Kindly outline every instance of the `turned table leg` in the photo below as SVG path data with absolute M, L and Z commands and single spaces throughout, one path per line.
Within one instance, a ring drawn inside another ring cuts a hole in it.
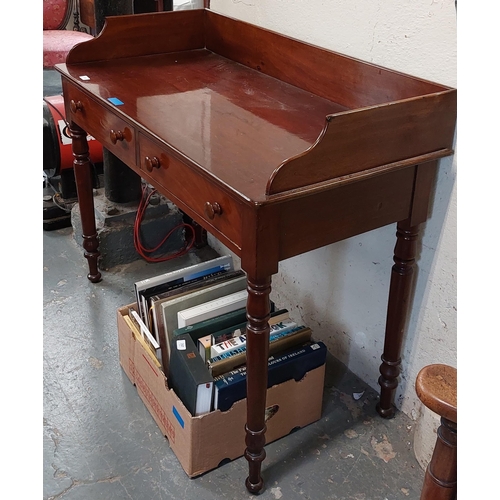
M 397 224 L 397 240 L 394 252 L 394 264 L 392 268 L 385 336 L 384 347 L 380 369 L 379 383 L 381 387 L 380 400 L 376 407 L 378 412 L 382 417 L 389 418 L 395 415 L 394 401 L 395 391 L 397 387 L 401 361 L 400 355 L 410 302 L 413 280 L 419 225 L 411 226 L 408 219 Z
M 247 413 L 245 457 L 249 464 L 249 475 L 246 480 L 246 488 L 252 493 L 258 493 L 263 487 L 263 480 L 261 476 L 261 465 L 266 455 L 264 448 L 266 427 L 265 422 L 265 413 L 267 389 L 267 375 L 269 344 L 269 333 L 270 301 L 269 296 L 271 289 L 271 276 L 257 281 L 248 277 L 247 326 Z
M 86 132 L 73 122 L 70 122 L 70 129 L 74 160 L 73 164 L 79 205 L 81 218 L 84 253 L 89 265 L 89 272 L 87 276 L 90 281 L 95 283 L 101 280 L 101 274 L 98 270 L 97 262 L 100 254 L 98 250 L 99 243 L 97 235 L 94 210 L 93 191 L 92 173 L 89 158 L 89 150 L 86 136 Z

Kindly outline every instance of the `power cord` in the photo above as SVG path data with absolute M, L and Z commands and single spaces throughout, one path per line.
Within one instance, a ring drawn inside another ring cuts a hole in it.
M 134 246 L 141 257 L 148 262 L 154 263 L 167 261 L 178 257 L 185 254 L 191 249 L 195 242 L 196 237 L 195 230 L 190 224 L 184 223 L 179 224 L 169 231 L 167 235 L 163 238 L 161 242 L 153 248 L 147 248 L 142 244 L 140 234 L 140 229 L 146 209 L 149 204 L 151 198 L 156 192 L 156 190 L 143 182 L 141 198 L 135 219 L 134 230 Z M 152 257 L 151 254 L 159 250 L 173 233 L 181 228 L 185 228 L 190 230 L 192 234 L 191 240 L 177 253 L 161 257 Z

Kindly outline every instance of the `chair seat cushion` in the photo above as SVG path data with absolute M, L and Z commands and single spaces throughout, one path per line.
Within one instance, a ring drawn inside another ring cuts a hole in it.
M 91 35 L 83 32 L 68 30 L 43 30 L 43 68 L 52 68 L 55 64 L 65 62 L 67 55 L 72 48 L 77 44 L 95 38 Z

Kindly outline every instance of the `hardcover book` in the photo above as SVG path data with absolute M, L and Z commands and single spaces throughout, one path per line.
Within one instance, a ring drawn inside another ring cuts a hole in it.
M 190 334 L 194 341 L 211 334 L 228 329 L 232 327 L 238 327 L 242 324 L 246 325 L 246 307 L 243 307 L 232 312 L 220 315 L 213 318 L 198 322 L 192 325 L 175 329 L 173 333 L 174 336 L 186 333 Z M 271 301 L 271 314 L 272 318 L 270 322 L 275 321 L 274 316 L 277 315 L 279 320 L 288 319 L 288 311 L 285 309 L 275 310 L 275 304 Z M 221 338 L 220 341 L 225 340 L 225 338 Z M 219 343 L 213 341 L 211 343 Z
M 148 316 L 152 325 L 152 330 L 156 337 L 161 338 L 162 326 L 162 317 L 160 305 L 165 302 L 184 295 L 189 294 L 196 290 L 209 287 L 217 283 L 234 279 L 234 278 L 244 276 L 244 272 L 240 270 L 236 271 L 222 271 L 209 274 L 200 278 L 188 281 L 174 288 L 160 294 L 148 297 Z
M 268 388 L 284 382 L 293 378 L 297 381 L 301 380 L 307 372 L 316 368 L 324 364 L 326 360 L 327 348 L 323 342 L 308 342 L 307 344 L 301 345 L 268 357 Z M 239 368 L 218 376 L 214 378 L 214 408 L 223 411 L 230 409 L 234 402 L 246 398 L 246 364 Z
M 149 344 L 144 339 L 136 324 L 131 318 L 130 316 L 126 314 L 122 316 L 125 322 L 131 331 L 136 341 L 140 343 L 145 351 L 149 356 L 152 362 L 159 368 L 161 368 L 161 364 L 158 359 L 156 354 Z
M 212 345 L 210 351 L 210 359 L 214 358 L 230 352 L 237 349 L 246 344 L 246 322 L 231 330 L 232 334 L 227 338 L 219 342 Z M 283 333 L 297 326 L 296 323 L 289 319 L 280 319 L 271 317 L 269 320 L 270 330 L 271 334 L 278 331 L 283 332 Z M 279 314 L 280 318 L 284 314 Z
M 224 280 L 216 283 L 210 286 L 195 290 L 190 293 L 175 297 L 159 304 L 159 309 L 161 312 L 161 320 L 159 326 L 159 335 L 164 337 L 164 342 L 159 344 L 164 344 L 170 348 L 173 336 L 173 332 L 177 327 L 177 313 L 182 310 L 207 301 L 215 299 L 223 296 L 229 294 L 246 289 L 246 277 L 243 272 L 242 275 L 229 280 Z M 167 363 L 171 354 L 167 351 L 167 356 L 163 356 L 164 364 Z
M 217 344 L 211 346 L 210 351 L 210 359 L 232 351 L 241 347 L 246 344 L 246 334 L 240 334 Z
M 211 319 L 222 314 L 232 312 L 246 306 L 248 293 L 246 289 L 218 298 L 214 300 L 203 303 L 187 309 L 182 310 L 177 313 L 178 327 L 183 327 L 191 325 L 204 320 Z
M 289 330 L 288 329 L 284 332 L 276 332 L 270 336 L 269 349 L 269 355 L 274 354 L 280 351 L 300 344 L 309 341 L 312 333 L 310 328 L 301 325 Z M 214 377 L 227 372 L 246 363 L 246 345 L 244 345 L 230 352 L 211 359 L 207 362 L 208 369 Z
M 161 353 L 161 348 L 159 344 L 144 323 L 137 312 L 133 308 L 129 308 L 129 315 L 132 321 L 136 326 L 139 330 L 141 335 L 144 340 L 150 347 L 152 351 L 160 362 L 162 358 Z
M 212 336 L 212 340 L 211 344 L 215 345 L 245 333 L 246 331 L 246 313 L 245 318 L 239 324 L 230 326 L 219 330 L 213 331 Z M 270 318 L 268 322 L 271 327 L 282 321 L 289 320 L 288 309 L 280 309 L 278 310 L 273 310 L 271 313 Z
M 170 388 L 173 389 L 191 415 L 196 416 L 210 412 L 212 408 L 213 396 L 213 379 L 201 357 L 192 339 L 188 333 L 174 338 L 171 345 L 171 353 L 168 374 L 168 383 Z
M 203 337 L 202 337 L 197 340 L 198 349 L 203 360 L 205 362 L 210 358 L 211 336 L 212 335 L 207 335 Z
M 235 311 L 217 316 L 213 318 L 184 327 L 175 329 L 173 333 L 174 336 L 180 335 L 188 332 L 195 341 L 207 335 L 210 335 L 214 332 L 235 326 L 246 321 L 246 307 L 243 307 Z
M 146 293 L 153 294 L 161 293 L 162 287 L 165 288 L 197 278 L 201 276 L 221 270 L 231 271 L 234 270 L 233 261 L 231 255 L 226 255 L 202 262 L 180 269 L 135 282 L 134 287 L 138 309 L 142 320 L 148 325 L 147 314 L 147 308 L 142 296 Z M 153 293 L 152 290 L 158 290 Z

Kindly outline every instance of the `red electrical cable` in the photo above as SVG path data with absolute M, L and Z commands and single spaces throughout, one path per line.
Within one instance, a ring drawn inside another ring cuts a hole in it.
M 194 229 L 191 225 L 184 223 L 179 224 L 169 231 L 169 233 L 164 237 L 160 243 L 153 248 L 146 248 L 142 243 L 140 239 L 140 227 L 147 207 L 152 196 L 156 193 L 156 189 L 152 188 L 150 191 L 145 183 L 143 185 L 141 198 L 135 219 L 134 230 L 134 245 L 137 251 L 142 258 L 151 263 L 162 262 L 176 258 L 188 252 L 194 244 L 196 235 Z M 192 235 L 191 241 L 182 249 L 176 253 L 161 257 L 152 257 L 148 254 L 151 254 L 158 250 L 166 242 L 173 232 L 183 227 L 191 229 Z

